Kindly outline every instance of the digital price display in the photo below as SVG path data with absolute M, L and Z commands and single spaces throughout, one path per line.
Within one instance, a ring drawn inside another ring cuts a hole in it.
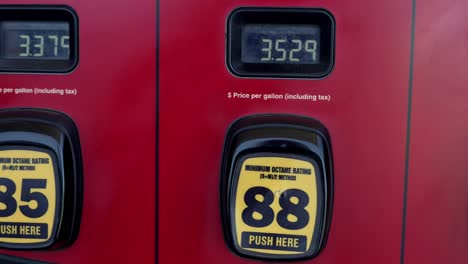
M 316 25 L 245 25 L 243 33 L 243 38 L 242 61 L 246 63 L 280 63 L 303 64 L 318 64 L 320 60 L 320 28 Z
M 226 60 L 228 68 L 235 76 L 243 77 L 303 78 L 324 78 L 332 71 L 334 63 L 334 31 L 335 24 L 333 16 L 327 10 L 319 9 L 263 8 L 240 8 L 233 11 L 228 19 L 228 25 L 227 56 Z
M 43 59 L 66 60 L 70 57 L 70 44 L 69 23 L 65 22 L 42 22 L 38 21 L 32 22 L 19 22 L 7 21 L 0 24 L 0 34 L 2 37 L 0 40 L 0 46 L 3 47 L 2 56 L 3 58 L 12 59 Z
M 31 72 L 54 73 L 66 73 L 71 71 L 77 66 L 78 60 L 78 20 L 76 14 L 71 8 L 64 6 L 47 6 L 0 6 L 0 72 Z

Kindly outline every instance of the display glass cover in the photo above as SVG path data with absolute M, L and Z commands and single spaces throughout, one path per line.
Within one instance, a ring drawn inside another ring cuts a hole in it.
M 302 78 L 319 79 L 328 76 L 332 71 L 334 64 L 335 24 L 333 16 L 327 11 L 323 9 L 307 8 L 262 8 L 247 7 L 234 10 L 228 18 L 227 29 L 227 44 L 226 57 L 227 67 L 233 75 L 241 77 L 280 78 Z
M 243 27 L 242 61 L 246 63 L 279 63 L 302 64 L 317 64 L 320 60 L 320 28 L 316 25 L 279 25 L 257 24 L 250 24 Z
M 0 72 L 41 73 L 67 73 L 72 71 L 78 64 L 78 19 L 74 10 L 67 6 L 27 5 L 17 5 L 19 6 L 8 5 L 0 6 Z
M 0 46 L 3 47 L 1 54 L 3 58 L 10 59 L 43 59 L 66 60 L 70 58 L 70 44 L 69 23 L 56 21 L 52 22 L 42 22 L 38 21 L 30 22 L 10 21 L 0 22 L 0 33 L 2 37 L 0 39 Z

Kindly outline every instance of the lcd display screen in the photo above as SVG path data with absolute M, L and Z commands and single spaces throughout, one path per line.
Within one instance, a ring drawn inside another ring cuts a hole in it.
M 0 72 L 41 73 L 68 73 L 73 71 L 79 63 L 79 54 L 78 17 L 75 11 L 71 8 L 66 6 L 44 5 L 20 5 L 16 6 L 4 5 L 0 5 Z
M 320 27 L 316 25 L 288 25 L 266 24 L 248 24 L 243 27 L 242 58 L 242 62 L 247 63 L 263 63 L 268 64 L 272 63 L 303 64 L 316 64 L 320 62 Z
M 326 77 L 332 72 L 334 66 L 335 22 L 331 13 L 324 9 L 310 8 L 274 8 L 252 7 L 242 7 L 232 11 L 227 20 L 226 64 L 229 71 L 235 76 L 240 77 L 263 78 L 301 78 L 320 79 Z
M 68 60 L 70 56 L 70 27 L 68 22 L 40 22 L 5 21 L 0 24 L 0 36 L 1 34 L 0 45 L 2 48 L 2 58 L 7 59 L 28 59 L 51 60 Z

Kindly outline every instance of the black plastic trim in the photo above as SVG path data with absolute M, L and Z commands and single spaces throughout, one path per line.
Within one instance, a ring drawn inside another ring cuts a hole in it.
M 0 263 L 5 264 L 48 264 L 48 262 L 44 262 L 35 260 L 18 257 L 14 256 L 4 255 L 0 255 Z

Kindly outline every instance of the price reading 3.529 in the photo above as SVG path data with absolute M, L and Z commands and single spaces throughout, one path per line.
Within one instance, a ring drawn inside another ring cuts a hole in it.
M 304 55 L 299 57 L 299 52 L 304 52 L 308 53 L 312 61 L 317 61 L 317 41 L 312 39 L 307 40 L 295 39 L 287 40 L 289 39 L 273 39 L 263 38 L 262 41 L 264 44 L 264 48 L 261 49 L 265 56 L 260 59 L 261 61 L 294 62 L 300 62 Z M 273 56 L 273 52 L 274 52 L 276 56 Z

